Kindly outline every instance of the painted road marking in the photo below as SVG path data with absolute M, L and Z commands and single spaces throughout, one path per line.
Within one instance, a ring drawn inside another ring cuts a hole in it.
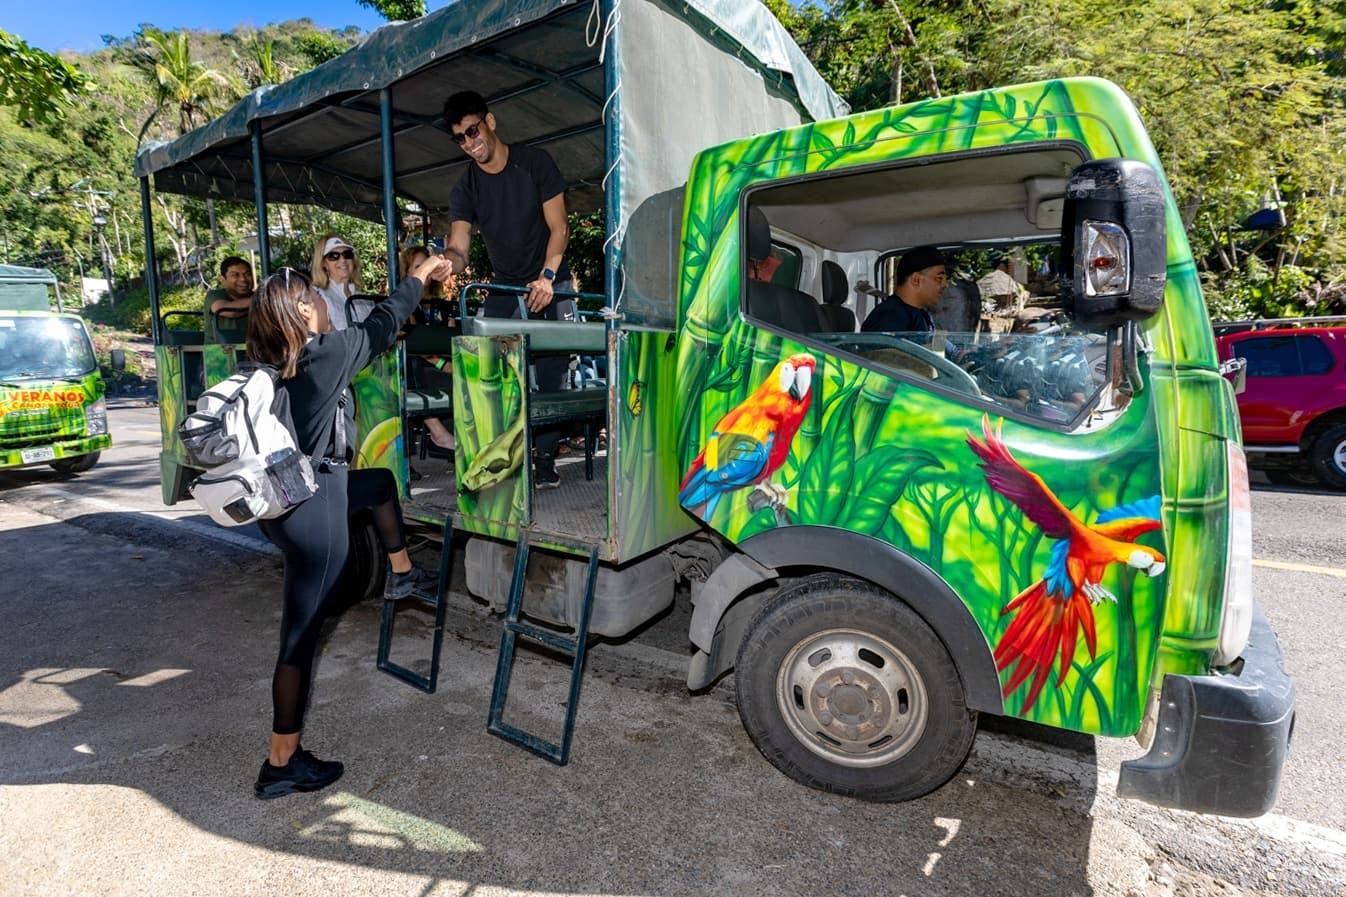
M 1346 578 L 1346 569 L 1276 561 L 1253 559 L 1253 565 L 1266 568 L 1299 572 L 1304 572 Z

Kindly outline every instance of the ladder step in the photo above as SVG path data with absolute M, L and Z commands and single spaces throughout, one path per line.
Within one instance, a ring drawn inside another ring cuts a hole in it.
M 450 576 L 452 550 L 453 515 L 449 515 L 445 521 L 439 567 L 439 575 L 436 595 L 432 596 L 416 593 L 397 599 L 384 599 L 382 611 L 376 666 L 380 670 L 426 693 L 435 693 L 439 673 L 447 593 Z M 429 675 L 421 675 L 410 669 L 389 660 L 392 643 L 397 603 L 411 601 L 434 610 L 435 618 L 432 640 Z
M 572 656 L 579 650 L 575 639 L 550 630 L 527 623 L 520 622 L 516 623 L 506 621 L 504 625 L 517 635 L 524 637 L 543 644 Z
M 527 532 L 521 529 L 516 544 L 514 574 L 502 632 L 487 728 L 489 732 L 558 765 L 565 765 L 568 761 L 584 663 L 598 567 L 598 545 L 591 547 L 583 601 L 575 636 L 570 638 L 550 630 L 520 621 L 529 547 Z M 570 680 L 562 738 L 559 743 L 551 742 L 504 722 L 503 716 L 513 664 L 516 643 L 519 636 L 539 642 L 569 655 L 572 659 Z

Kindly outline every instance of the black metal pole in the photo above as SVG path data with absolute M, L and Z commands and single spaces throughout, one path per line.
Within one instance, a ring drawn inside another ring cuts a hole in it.
M 260 272 L 262 279 L 270 275 L 270 253 L 263 150 L 261 127 L 257 121 L 250 124 L 255 199 L 258 233 L 258 243 Z
M 157 260 L 154 244 L 152 210 L 148 175 L 140 178 L 140 193 L 145 246 L 145 279 L 150 304 L 152 335 L 156 345 L 162 344 L 162 335 L 157 277 Z
M 383 202 L 387 243 L 389 291 L 395 290 L 399 281 L 398 262 L 397 217 L 394 150 L 392 120 L 392 88 L 386 87 L 380 90 Z

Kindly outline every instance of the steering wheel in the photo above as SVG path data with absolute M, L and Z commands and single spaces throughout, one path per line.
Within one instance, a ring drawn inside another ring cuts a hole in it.
M 941 386 L 973 396 L 981 396 L 982 392 L 975 378 L 970 374 L 943 356 L 909 339 L 880 333 L 842 334 L 846 338 L 833 341 L 840 348 L 846 348 L 859 354 L 869 349 L 882 348 L 893 348 L 933 367 L 939 373 L 936 382 Z

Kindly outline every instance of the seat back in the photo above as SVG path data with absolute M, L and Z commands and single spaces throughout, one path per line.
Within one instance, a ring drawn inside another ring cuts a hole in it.
M 829 330 L 818 303 L 809 295 L 799 290 L 749 278 L 747 285 L 747 302 L 749 315 L 762 321 L 794 332 L 813 333 Z M 770 257 L 771 247 L 770 225 L 765 215 L 759 208 L 753 207 L 748 210 L 746 255 L 750 261 L 761 262 Z
M 823 303 L 820 310 L 829 331 L 836 332 L 856 332 L 856 319 L 854 314 L 845 304 L 849 296 L 848 280 L 844 271 L 839 264 L 831 260 L 823 260 L 821 268 Z
M 378 303 L 383 301 L 386 297 L 381 295 L 355 294 L 346 299 L 346 314 L 348 325 L 364 321 Z
M 810 294 L 790 288 L 751 279 L 748 283 L 748 314 L 766 323 L 791 331 L 805 333 L 825 332 L 830 329 L 823 317 L 822 309 Z

